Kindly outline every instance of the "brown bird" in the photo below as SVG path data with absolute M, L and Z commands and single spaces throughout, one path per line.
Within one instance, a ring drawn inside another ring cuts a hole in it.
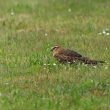
M 70 64 L 78 62 L 86 64 L 95 65 L 97 65 L 99 63 L 104 63 L 104 61 L 102 61 L 92 60 L 87 57 L 84 57 L 80 54 L 72 50 L 66 49 L 64 49 L 57 45 L 56 45 L 52 47 L 51 50 L 53 53 L 53 57 L 55 57 L 59 62 L 64 63 L 70 63 Z

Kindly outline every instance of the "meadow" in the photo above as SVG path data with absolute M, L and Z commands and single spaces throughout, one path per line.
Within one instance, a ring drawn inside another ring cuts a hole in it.
M 0 0 L 0 110 L 110 110 L 110 0 L 46 0 Z M 54 44 L 58 44 L 65 48 L 69 48 L 78 52 L 93 59 L 102 60 L 106 62 L 102 65 L 92 66 L 87 66 L 79 64 L 67 65 L 60 64 L 52 57 L 52 53 L 49 51 Z

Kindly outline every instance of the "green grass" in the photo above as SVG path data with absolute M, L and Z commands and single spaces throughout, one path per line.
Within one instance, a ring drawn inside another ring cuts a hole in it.
M 109 110 L 110 108 L 110 35 L 98 34 L 107 28 L 110 29 L 110 0 L 45 0 L 0 0 L 0 110 Z M 70 65 L 64 65 L 60 64 L 52 57 L 52 53 L 50 53 L 50 49 L 54 44 L 58 44 L 63 47 L 72 49 L 78 51 L 83 55 L 94 59 L 107 61 L 104 65 L 99 65 L 95 67 L 90 66 L 86 66 L 78 64 Z

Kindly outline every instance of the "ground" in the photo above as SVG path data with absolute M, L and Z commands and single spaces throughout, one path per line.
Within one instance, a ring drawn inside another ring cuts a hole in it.
M 46 0 L 0 0 L 0 110 L 109 110 L 110 108 L 110 47 L 110 0 Z M 92 66 L 87 66 L 78 64 L 70 65 L 63 65 L 58 63 L 52 56 L 50 49 L 54 44 L 58 44 L 65 48 L 71 49 L 81 53 L 82 55 L 87 56 L 93 59 L 102 60 L 106 63 L 102 65 Z

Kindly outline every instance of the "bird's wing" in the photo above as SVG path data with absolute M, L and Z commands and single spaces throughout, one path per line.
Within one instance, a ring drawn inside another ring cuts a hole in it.
M 78 53 L 74 51 L 67 49 L 62 49 L 64 50 L 60 51 L 60 54 L 64 54 L 65 56 L 74 57 L 81 57 L 83 56 Z
M 70 62 L 74 59 L 73 58 L 64 54 L 57 54 L 54 56 L 58 61 L 63 62 Z

